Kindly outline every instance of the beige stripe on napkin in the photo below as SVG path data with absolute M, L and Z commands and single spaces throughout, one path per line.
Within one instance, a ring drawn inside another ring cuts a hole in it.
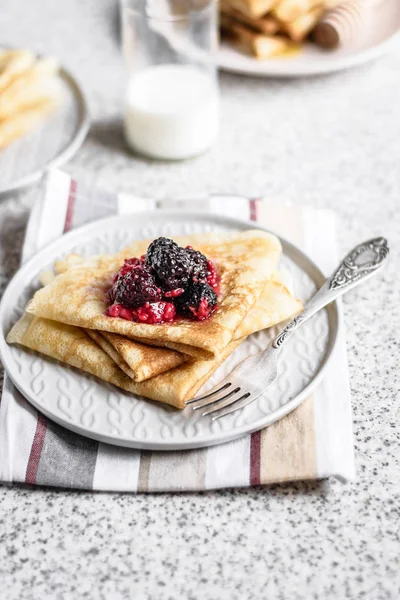
M 314 409 L 313 396 L 311 395 L 299 407 L 284 418 L 261 432 L 260 469 L 260 484 L 286 481 L 296 479 L 311 479 L 317 477 L 316 445 L 314 419 Z M 272 206 L 265 202 L 257 201 L 257 222 L 291 242 L 303 250 L 305 241 L 304 237 L 303 212 L 301 208 L 292 205 Z
M 149 476 L 151 459 L 152 453 L 149 451 L 141 451 L 140 457 L 140 461 L 138 477 L 137 492 L 147 492 L 149 489 Z
M 261 434 L 261 447 L 260 484 L 278 483 L 298 479 L 315 479 L 317 475 L 316 452 L 314 420 L 313 396 L 311 395 L 298 408 L 282 419 L 271 426 L 263 430 Z
M 162 491 L 187 491 L 205 489 L 206 459 L 206 451 L 202 449 L 199 450 L 190 450 L 182 452 L 142 452 L 140 462 L 138 488 L 138 492 L 146 492 L 150 490 L 153 492 Z

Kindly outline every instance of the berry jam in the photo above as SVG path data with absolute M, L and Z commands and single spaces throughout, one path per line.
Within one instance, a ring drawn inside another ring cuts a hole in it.
M 151 303 L 147 302 L 142 306 L 136 309 L 130 309 L 118 304 L 111 305 L 106 311 L 105 315 L 112 317 L 118 317 L 126 320 L 153 324 L 157 323 L 170 322 L 174 320 L 176 315 L 176 307 L 171 303 L 161 301 L 159 302 Z
M 202 299 L 199 304 L 197 309 L 193 307 L 190 308 L 191 312 L 195 315 L 198 320 L 203 320 L 209 317 L 211 312 L 212 312 L 212 309 L 207 301 L 208 300 Z
M 171 322 L 180 317 L 188 317 L 195 320 L 206 320 L 215 310 L 217 306 L 220 279 L 214 264 L 201 253 L 189 246 L 185 248 L 178 246 L 173 240 L 161 237 L 155 240 L 150 244 L 146 254 L 139 258 L 126 259 L 114 279 L 107 296 L 111 304 L 106 311 L 106 316 L 123 318 L 127 320 L 151 324 Z
M 216 269 L 213 263 L 209 260 L 208 259 L 207 264 L 208 273 L 206 279 L 208 284 L 212 287 L 217 294 L 218 296 L 219 292 L 219 287 L 220 279 Z
M 106 315 L 112 317 L 119 317 L 128 320 L 132 321 L 133 320 L 132 315 L 132 311 L 119 304 L 114 304 L 110 306 L 109 306 L 106 311 Z
M 175 319 L 176 311 L 174 304 L 162 301 L 161 302 L 151 303 L 147 303 L 143 306 L 132 312 L 133 320 L 140 322 L 153 324 L 167 322 L 171 322 Z
M 184 292 L 184 289 L 182 288 L 177 288 L 177 289 L 165 292 L 163 295 L 165 296 L 163 297 L 174 298 L 181 296 Z

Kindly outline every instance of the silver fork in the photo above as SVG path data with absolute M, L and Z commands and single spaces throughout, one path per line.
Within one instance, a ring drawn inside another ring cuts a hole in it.
M 317 312 L 340 296 L 370 277 L 380 269 L 386 262 L 389 252 L 388 242 L 385 238 L 379 237 L 360 244 L 347 254 L 333 274 L 312 297 L 305 306 L 302 312 L 286 325 L 272 343 L 269 348 L 259 353 L 246 358 L 221 382 L 205 395 L 186 401 L 186 405 L 190 405 L 195 410 L 205 409 L 202 416 L 214 414 L 213 420 L 221 418 L 242 408 L 254 401 L 271 385 L 277 376 L 278 356 L 283 346 L 298 328 Z

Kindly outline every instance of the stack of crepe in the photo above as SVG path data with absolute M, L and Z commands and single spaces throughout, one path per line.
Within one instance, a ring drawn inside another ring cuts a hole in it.
M 116 254 L 96 256 L 86 259 L 76 254 L 55 263 L 53 275 L 46 274 L 46 285 L 37 292 L 28 304 L 25 314 L 9 333 L 8 342 L 19 344 L 94 375 L 131 393 L 182 408 L 187 400 L 194 396 L 228 356 L 245 338 L 253 333 L 272 326 L 297 314 L 301 308 L 301 302 L 291 294 L 277 268 L 281 253 L 281 244 L 276 237 L 263 231 L 252 230 L 236 233 L 211 233 L 173 238 L 181 246 L 190 245 L 213 261 L 221 278 L 218 305 L 214 313 L 203 322 L 184 319 L 162 324 L 146 324 L 105 316 L 106 292 L 124 259 L 144 255 L 151 240 L 136 242 Z
M 38 59 L 31 52 L 23 50 L 0 51 L 0 149 L 8 145 L 34 128 L 61 103 L 62 93 L 60 82 L 57 76 L 59 68 L 57 62 L 51 58 L 44 58 Z
M 322 17 L 335 7 L 346 3 L 348 0 L 220 0 L 220 21 L 222 34 L 235 46 L 242 51 L 259 59 L 266 59 L 274 56 L 287 54 L 300 49 L 301 45 L 318 24 Z

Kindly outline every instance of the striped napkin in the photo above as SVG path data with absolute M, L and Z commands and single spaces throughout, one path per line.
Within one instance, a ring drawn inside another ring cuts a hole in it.
M 139 451 L 107 445 L 75 434 L 53 423 L 35 410 L 21 395 L 6 375 L 0 409 L 0 481 L 14 482 L 82 489 L 139 492 L 170 491 L 190 491 L 320 478 L 335 476 L 343 480 L 354 478 L 354 466 L 350 396 L 345 345 L 342 331 L 341 338 L 325 379 L 310 397 L 296 410 L 268 428 L 235 441 L 207 449 L 176 452 L 159 452 Z M 23 252 L 24 261 L 44 245 L 66 232 L 85 223 L 119 213 L 129 213 L 152 209 L 178 207 L 218 213 L 259 222 L 290 240 L 305 250 L 327 274 L 337 265 L 334 218 L 330 211 L 283 204 L 270 204 L 257 199 L 216 195 L 188 200 L 158 201 L 90 189 L 61 171 L 53 171 L 45 176 L 37 190 L 38 196 L 29 221 Z

